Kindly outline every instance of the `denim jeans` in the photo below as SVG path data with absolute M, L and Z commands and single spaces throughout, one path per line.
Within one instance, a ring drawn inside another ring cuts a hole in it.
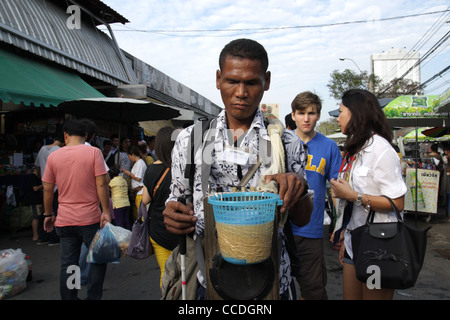
M 77 300 L 78 289 L 68 289 L 67 280 L 72 274 L 67 272 L 67 268 L 72 265 L 78 265 L 80 256 L 81 248 L 83 243 L 89 248 L 90 245 L 99 227 L 99 223 L 85 226 L 74 226 L 56 227 L 56 230 L 60 238 L 61 258 L 60 281 L 60 288 L 61 298 L 64 300 Z M 91 263 L 88 277 L 87 290 L 87 300 L 97 300 L 101 299 L 103 290 L 103 283 L 106 272 L 107 264 L 101 264 Z
M 83 244 L 81 250 L 79 261 L 79 265 L 81 273 L 81 285 L 87 284 L 88 277 L 90 268 L 90 263 L 86 261 L 89 249 L 83 242 Z

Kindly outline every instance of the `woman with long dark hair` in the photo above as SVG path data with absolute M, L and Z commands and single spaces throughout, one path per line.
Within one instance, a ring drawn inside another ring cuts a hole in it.
M 158 160 L 148 166 L 144 176 L 144 185 L 142 201 L 145 205 L 150 204 L 148 211 L 150 218 L 150 240 L 153 247 L 158 264 L 161 270 L 160 287 L 166 260 L 178 244 L 178 237 L 174 234 L 167 231 L 164 222 L 164 218 L 162 214 L 165 208 L 165 203 L 170 194 L 171 174 L 171 170 L 172 160 L 171 155 L 177 133 L 173 127 L 168 126 L 162 128 L 157 132 L 155 140 L 155 152 Z
M 366 223 L 367 214 L 372 208 L 375 212 L 375 222 L 393 222 L 397 221 L 390 203 L 383 195 L 391 198 L 400 211 L 404 208 L 404 198 L 407 188 L 402 178 L 400 159 L 391 144 L 392 133 L 388 125 L 384 114 L 375 96 L 367 90 L 352 89 L 344 92 L 339 110 L 338 122 L 342 132 L 348 136 L 344 148 L 344 159 L 339 174 L 339 178 L 331 180 L 332 193 L 337 201 L 338 216 L 335 229 L 334 240 L 338 242 L 339 235 L 344 237 L 344 244 L 341 248 L 339 258 L 343 266 L 344 299 L 393 299 L 393 289 L 370 289 L 362 282 L 357 279 L 353 259 L 355 254 L 352 250 L 350 230 L 353 230 Z M 349 220 L 344 218 L 344 211 L 351 213 Z

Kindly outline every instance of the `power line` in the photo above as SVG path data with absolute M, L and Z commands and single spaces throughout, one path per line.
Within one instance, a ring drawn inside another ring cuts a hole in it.
M 401 76 L 398 78 L 381 92 L 377 95 L 380 96 L 382 95 L 394 86 L 410 72 L 422 62 L 426 59 L 437 49 L 444 43 L 449 39 L 450 35 L 450 31 L 449 31 L 431 48 L 427 51 L 424 56 L 423 56 L 412 66 Z M 416 87 L 420 89 L 421 86 Z M 424 82 L 422 85 L 425 84 Z
M 397 65 L 393 67 L 390 71 L 386 73 L 382 80 L 383 81 L 390 78 L 395 74 L 396 70 L 401 69 L 407 63 L 409 59 L 413 54 L 421 49 L 431 38 L 446 22 L 448 14 L 447 12 L 444 12 L 438 19 L 427 31 L 413 46 L 405 56 L 399 61 Z M 447 9 L 450 9 L 450 5 Z
M 317 28 L 339 26 L 344 25 L 359 24 L 368 22 L 368 20 L 357 20 L 351 21 L 332 23 L 312 25 L 284 26 L 280 27 L 269 27 L 247 28 L 216 29 L 171 29 L 146 29 L 148 30 L 140 29 L 136 29 L 125 26 L 124 27 L 130 30 L 113 30 L 116 31 L 132 32 L 155 33 L 161 33 L 165 34 L 170 33 L 186 33 L 221 32 L 243 32 L 254 31 L 258 32 L 265 31 L 273 31 L 293 29 L 300 29 Z M 422 16 L 435 14 L 440 13 L 449 12 L 450 8 L 445 10 L 437 11 L 407 15 L 377 19 L 376 21 L 389 21 Z
M 432 77 L 420 85 L 406 93 L 406 95 L 410 94 L 425 87 L 426 86 L 431 82 L 436 79 L 436 78 L 441 76 L 450 70 L 450 65 L 444 69 L 440 71 L 440 72 L 436 74 Z
M 449 86 L 450 82 L 450 81 L 449 81 L 445 79 L 441 76 L 440 77 L 443 81 L 443 82 L 439 84 L 434 87 L 428 89 L 427 91 L 432 92 L 434 92 L 438 90 L 441 90 L 441 88 L 447 88 Z M 436 81 L 436 79 L 432 81 Z
M 450 44 L 447 44 L 445 47 L 441 47 L 439 51 L 433 53 L 434 55 L 434 56 L 429 58 L 425 63 L 420 66 L 421 68 L 421 69 L 425 66 L 433 59 L 437 56 L 443 51 L 447 49 L 447 48 Z

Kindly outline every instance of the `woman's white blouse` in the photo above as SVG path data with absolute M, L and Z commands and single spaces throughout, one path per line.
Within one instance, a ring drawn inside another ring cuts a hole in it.
M 376 196 L 386 195 L 392 199 L 401 197 L 407 192 L 407 188 L 402 176 L 400 159 L 397 153 L 386 139 L 380 136 L 375 134 L 372 139 L 369 139 L 366 144 L 359 153 L 353 164 L 350 182 L 354 191 L 364 194 Z M 345 234 L 345 246 L 350 257 L 353 258 L 351 240 L 351 235 L 349 231 L 357 228 L 366 223 L 367 215 L 364 206 L 355 206 L 354 204 L 352 215 Z M 374 222 L 393 222 L 398 221 L 393 210 L 389 212 L 375 213 Z

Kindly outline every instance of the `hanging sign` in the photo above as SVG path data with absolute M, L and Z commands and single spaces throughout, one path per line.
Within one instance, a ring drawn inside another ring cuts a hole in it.
M 417 187 L 416 184 L 416 169 L 412 168 L 408 168 L 406 171 L 406 183 L 408 190 L 405 196 L 405 200 L 404 209 L 408 211 L 415 211 L 416 209 L 415 202 L 416 204 L 416 187 L 417 189 L 417 212 L 433 213 L 437 213 L 437 207 L 439 187 L 439 179 L 440 173 L 436 170 L 417 169 Z

